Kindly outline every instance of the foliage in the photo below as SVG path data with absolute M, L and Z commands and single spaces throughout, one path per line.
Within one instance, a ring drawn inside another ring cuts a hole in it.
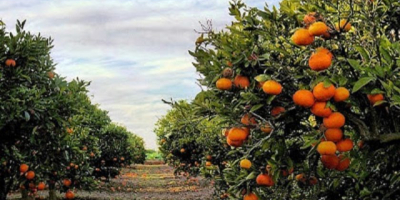
M 195 103 L 181 103 L 185 114 L 175 107 L 162 119 L 158 123 L 157 135 L 161 144 L 160 150 L 175 167 L 183 168 L 176 163 L 191 163 L 200 161 L 200 157 L 185 159 L 169 155 L 187 143 L 196 145 L 197 154 L 205 155 L 207 151 L 219 153 L 224 159 L 212 163 L 212 169 L 220 173 L 211 173 L 217 184 L 229 186 L 226 191 L 222 187 L 217 190 L 221 198 L 241 199 L 245 193 L 254 192 L 261 199 L 395 199 L 400 197 L 399 191 L 393 188 L 399 187 L 398 164 L 400 159 L 398 150 L 399 124 L 400 83 L 398 79 L 398 70 L 400 66 L 400 51 L 398 18 L 400 14 L 399 1 L 389 0 L 368 1 L 354 0 L 320 1 L 315 0 L 282 0 L 279 9 L 266 6 L 263 10 L 248 7 L 240 1 L 232 1 L 229 13 L 236 19 L 222 32 L 211 31 L 201 36 L 203 40 L 197 44 L 195 50 L 188 52 L 197 60 L 193 64 L 203 78 L 199 80 L 200 84 L 208 88 L 206 97 Z M 324 87 L 331 85 L 347 88 L 351 93 L 350 98 L 342 102 L 327 101 L 328 107 L 334 111 L 344 114 L 346 121 L 343 128 L 344 138 L 350 138 L 356 146 L 350 151 L 339 153 L 343 156 L 351 159 L 351 166 L 345 171 L 332 170 L 325 167 L 321 160 L 321 156 L 316 150 L 324 134 L 323 119 L 312 114 L 309 109 L 296 105 L 292 98 L 295 92 L 301 89 L 311 90 L 320 82 L 324 82 Z M 244 144 L 237 148 L 232 147 L 218 152 L 227 142 L 221 142 L 221 137 L 218 131 L 213 132 L 212 137 L 206 137 L 196 123 L 201 118 L 211 120 L 216 119 L 224 123 L 213 123 L 214 128 L 239 127 L 246 126 L 240 119 L 246 114 L 252 116 L 258 123 L 247 125 L 251 129 L 250 134 Z M 297 46 L 292 40 L 292 36 L 298 28 L 309 26 L 303 22 L 304 16 L 313 12 L 329 27 L 329 38 L 316 37 L 314 42 L 307 46 Z M 309 68 L 309 57 L 321 46 L 332 52 L 334 58 L 329 68 L 322 71 L 315 71 Z M 263 88 L 263 83 L 269 80 L 277 81 L 283 88 L 282 93 L 275 95 L 267 94 Z M 269 174 L 275 182 L 271 188 L 256 183 L 256 177 L 261 173 Z M 233 78 L 238 75 L 249 77 L 249 85 L 244 88 L 238 87 Z M 219 87 L 215 84 L 222 76 L 232 80 L 234 87 Z M 343 29 L 335 29 L 335 23 L 344 19 L 353 26 L 348 32 Z M 246 158 L 252 162 L 252 167 L 248 169 L 240 168 L 239 162 Z M 284 112 L 277 115 L 271 114 L 272 109 L 279 106 L 285 108 Z M 274 129 L 269 135 L 260 129 L 267 124 Z M 384 98 L 372 102 L 370 95 L 383 94 Z M 296 180 L 295 175 L 304 175 L 304 179 Z M 211 147 L 206 145 L 211 142 L 220 141 Z M 200 165 L 206 172 L 210 166 Z M 197 168 L 191 168 L 186 171 L 197 170 Z M 223 162 L 229 162 L 225 167 Z

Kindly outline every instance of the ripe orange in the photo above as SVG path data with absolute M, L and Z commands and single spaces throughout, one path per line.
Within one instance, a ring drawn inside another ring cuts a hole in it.
M 305 25 L 306 23 L 306 25 L 314 23 L 316 20 L 316 16 L 315 18 L 316 13 L 315 12 L 311 12 L 304 16 L 303 21 Z
M 272 132 L 273 129 L 272 128 L 269 124 L 265 124 L 260 127 L 261 131 L 268 134 Z
M 328 26 L 323 22 L 316 22 L 312 24 L 311 24 L 308 30 L 309 30 L 309 33 L 314 36 L 320 36 L 327 32 L 328 30 Z
M 239 147 L 243 145 L 243 140 L 236 140 L 236 141 L 234 140 L 230 140 L 228 136 L 227 139 L 227 144 L 234 147 Z
M 316 53 L 326 54 L 330 56 L 332 58 L 333 58 L 333 54 L 327 49 L 323 47 L 320 47 L 316 49 Z
M 327 87 L 324 87 L 324 83 L 323 82 L 319 82 L 313 89 L 313 94 L 316 100 L 317 99 L 319 101 L 327 101 L 333 97 L 335 93 L 335 89 L 336 90 L 333 84 Z
M 325 134 L 326 140 L 328 141 L 337 142 L 341 140 L 343 136 L 343 133 L 341 129 L 337 128 L 333 128 L 331 129 L 327 129 L 324 134 Z
M 346 157 L 342 156 L 344 155 L 339 155 L 339 163 L 337 167 L 336 166 L 336 170 L 340 171 L 344 171 L 345 170 L 349 167 L 350 163 L 350 158 Z
M 55 75 L 54 72 L 50 71 L 48 72 L 47 73 L 48 77 L 51 79 L 53 79 Z
M 21 164 L 20 167 L 20 172 L 23 173 L 27 172 L 29 168 L 29 166 L 25 164 Z
M 330 52 L 328 53 L 323 51 L 321 52 L 317 52 L 312 54 L 309 59 L 309 66 L 312 70 L 316 71 L 320 71 L 328 69 L 331 66 L 332 60 L 331 54 L 329 54 Z
M 230 79 L 226 78 L 222 78 L 218 79 L 216 83 L 216 87 L 221 90 L 230 90 L 232 87 L 232 81 Z
M 349 21 L 347 24 L 347 20 L 343 19 L 340 22 L 340 26 L 339 23 L 337 23 L 335 24 L 335 28 L 337 31 L 344 30 L 342 31 L 347 32 L 351 29 L 351 25 Z
M 308 30 L 303 28 L 299 28 L 301 29 L 296 30 L 292 37 L 291 38 L 293 42 L 297 45 L 299 45 L 304 46 L 309 45 L 314 42 L 314 36 L 310 34 Z
M 16 65 L 16 61 L 13 59 L 8 59 L 5 61 L 5 65 L 8 67 L 15 67 Z
M 40 182 L 37 187 L 38 190 L 44 190 L 46 186 L 44 182 Z
M 353 147 L 354 145 L 352 140 L 350 139 L 346 139 L 342 140 L 338 142 L 337 142 L 336 146 L 337 144 L 337 150 L 341 152 L 345 152 L 350 151 Z
M 279 83 L 273 80 L 270 80 L 266 81 L 263 85 L 263 90 L 266 94 L 275 95 L 279 95 L 282 91 L 282 85 Z
M 384 98 L 383 94 L 368 94 L 367 97 L 371 104 L 372 105 L 373 105 L 378 102 L 384 100 Z
M 314 105 L 315 102 L 314 97 L 311 91 L 307 90 L 298 90 L 293 96 L 293 100 L 296 105 L 302 106 L 308 108 Z
M 247 138 L 248 134 L 243 128 L 237 127 L 233 127 L 235 128 L 230 129 L 228 136 L 229 139 L 233 141 L 244 140 Z
M 344 101 L 348 99 L 350 95 L 350 93 L 347 89 L 343 87 L 340 87 L 336 89 L 334 97 L 333 97 L 335 102 L 340 102 Z
M 271 176 L 267 174 L 259 174 L 256 179 L 257 186 L 258 185 L 263 186 L 267 186 L 269 187 L 274 185 L 274 184 L 273 180 Z
M 280 115 L 280 114 L 285 112 L 286 111 L 284 107 L 278 106 L 277 107 L 273 107 L 271 110 L 271 115 L 274 117 L 276 117 Z
M 258 198 L 254 193 L 251 193 L 244 195 L 243 200 L 258 200 Z
M 245 125 L 255 125 L 257 124 L 256 119 L 249 114 L 244 114 L 242 118 L 241 119 L 241 123 Z
M 69 190 L 69 191 L 66 192 L 65 197 L 67 199 L 74 199 L 74 195 L 75 196 L 73 192 Z
M 324 167 L 326 167 L 328 169 L 334 169 L 338 166 L 339 162 L 339 158 L 335 155 L 322 155 L 321 157 L 321 161 Z
M 211 161 L 212 160 L 212 156 L 211 155 L 207 155 L 206 158 L 206 160 Z
M 183 148 L 181 148 L 180 151 L 181 153 L 185 153 L 187 151 Z M 116 157 L 114 160 L 115 161 L 117 161 Z
M 312 106 L 311 111 L 313 114 L 319 117 L 327 117 L 331 115 L 332 113 L 332 112 L 331 108 L 327 107 L 326 108 L 327 104 L 326 102 L 314 102 L 316 103 Z
M 72 134 L 73 133 L 73 129 L 72 128 L 68 128 L 66 129 L 67 133 Z
M 69 179 L 64 179 L 63 181 L 63 185 L 67 187 L 69 187 L 72 183 L 73 182 Z
M 337 149 L 336 145 L 334 145 L 336 144 L 330 141 L 323 141 L 318 145 L 317 150 L 321 155 L 331 155 L 335 154 L 335 153 Z
M 249 169 L 252 165 L 251 161 L 247 159 L 244 159 L 240 161 L 240 167 L 244 169 Z
M 327 129 L 336 128 L 341 128 L 345 123 L 345 118 L 342 114 L 338 112 L 335 112 L 330 115 L 330 116 L 323 119 L 323 124 Z
M 304 176 L 304 173 L 302 173 L 297 175 L 296 174 L 295 178 L 297 181 L 302 182 L 304 183 L 306 180 Z
M 250 82 L 248 78 L 248 77 L 240 75 L 237 75 L 234 80 L 234 82 L 233 82 L 235 86 L 239 88 L 244 89 L 250 86 Z
M 206 166 L 212 166 L 212 163 L 209 161 L 207 161 L 205 165 Z
M 28 171 L 25 176 L 26 176 L 26 179 L 30 180 L 34 179 L 35 175 L 35 172 L 33 171 Z
M 281 170 L 282 175 L 286 177 L 287 176 L 288 176 L 293 173 L 294 169 L 293 167 L 288 170 L 284 169 L 285 170 Z

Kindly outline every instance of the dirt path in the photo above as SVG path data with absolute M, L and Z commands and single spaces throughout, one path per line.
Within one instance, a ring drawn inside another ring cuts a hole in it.
M 213 191 L 211 184 L 207 180 L 200 178 L 193 178 L 189 179 L 182 177 L 175 177 L 173 174 L 173 168 L 165 165 L 137 165 L 133 168 L 123 168 L 122 175 L 115 179 L 112 179 L 110 183 L 102 183 L 98 189 L 98 190 L 90 192 L 86 191 L 76 191 L 76 199 L 97 200 L 133 200 L 137 199 L 166 200 L 211 200 Z M 17 199 L 19 195 L 17 194 L 11 196 L 11 199 Z M 43 191 L 41 195 L 45 196 L 47 192 Z
M 107 192 L 96 192 L 92 193 L 84 192 L 79 192 L 78 196 L 83 198 L 88 197 L 96 199 L 137 199 L 172 200 L 193 200 L 197 199 L 201 200 L 212 199 L 212 188 L 207 180 L 196 178 L 187 179 L 183 177 L 175 178 L 172 168 L 165 165 L 136 165 L 134 169 L 124 169 L 122 175 L 118 178 L 113 180 L 108 184 L 103 184 L 102 188 L 104 188 Z

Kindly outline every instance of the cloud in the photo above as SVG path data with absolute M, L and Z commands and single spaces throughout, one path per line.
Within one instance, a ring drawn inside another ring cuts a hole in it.
M 161 99 L 192 99 L 200 89 L 195 83 L 198 76 L 194 68 L 191 64 L 192 59 L 186 50 L 194 49 L 194 41 L 198 36 L 193 29 L 200 29 L 199 21 L 203 22 L 207 19 L 212 19 L 214 28 L 221 31 L 232 19 L 228 12 L 228 1 L 202 0 L 190 0 L 186 1 L 170 0 L 111 0 L 105 1 L 91 0 L 64 0 L 56 1 L 34 0 L 0 1 L 0 11 L 9 31 L 13 29 L 17 19 L 23 20 L 27 18 L 26 29 L 34 33 L 40 32 L 45 36 L 50 36 L 55 39 L 52 55 L 54 59 L 58 64 L 56 72 L 70 79 L 77 77 L 93 82 L 89 88 L 93 97 L 93 102 L 100 104 L 102 109 L 108 110 L 113 121 L 123 124 L 131 131 L 144 138 L 147 148 L 157 149 L 155 133 L 153 133 L 154 125 L 158 118 L 165 114 L 169 107 L 161 102 Z M 264 7 L 265 1 L 260 0 L 247 0 L 247 4 L 253 7 Z M 276 0 L 266 2 L 277 4 Z

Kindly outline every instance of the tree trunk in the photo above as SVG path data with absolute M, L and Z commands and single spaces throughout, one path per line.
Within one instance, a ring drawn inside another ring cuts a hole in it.
M 49 192 L 49 198 L 47 199 L 52 200 L 57 200 L 57 194 L 55 189 L 50 189 Z

